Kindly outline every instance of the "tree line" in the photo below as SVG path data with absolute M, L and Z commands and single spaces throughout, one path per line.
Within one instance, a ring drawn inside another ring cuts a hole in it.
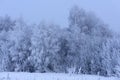
M 70 10 L 69 15 L 69 25 L 66 27 L 62 28 L 58 25 L 54 24 L 48 24 L 44 22 L 40 22 L 40 24 L 33 24 L 29 25 L 24 22 L 24 20 L 20 19 L 18 19 L 14 20 L 9 17 L 10 16 L 0 17 L 0 71 L 21 72 L 39 72 L 43 73 L 44 72 L 69 73 L 72 68 L 75 69 L 74 73 L 81 74 L 99 74 L 104 76 L 119 75 L 120 73 L 120 39 L 119 35 L 117 36 L 110 30 L 108 25 L 106 24 L 101 20 L 94 14 L 90 12 L 86 12 L 85 10 L 80 8 L 76 6 L 75 6 Z

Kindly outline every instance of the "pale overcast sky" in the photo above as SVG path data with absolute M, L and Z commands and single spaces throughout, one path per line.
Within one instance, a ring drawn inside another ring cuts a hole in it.
M 14 18 L 19 18 L 17 17 L 22 16 L 25 20 L 25 21 L 29 23 L 33 22 L 38 23 L 42 20 L 44 20 L 48 22 L 53 22 L 61 26 L 68 26 L 68 17 L 69 11 L 72 6 L 77 5 L 82 8 L 83 8 L 88 11 L 92 11 L 106 23 L 108 23 L 114 31 L 120 32 L 120 0 L 0 0 L 0 16 L 8 15 Z

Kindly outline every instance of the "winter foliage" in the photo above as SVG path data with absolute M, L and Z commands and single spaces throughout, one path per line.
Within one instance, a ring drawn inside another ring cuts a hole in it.
M 67 73 L 72 72 L 70 73 L 85 74 L 97 74 L 105 76 L 117 75 L 118 77 L 120 74 L 120 61 L 119 63 L 120 57 L 120 38 L 118 35 L 117 38 L 104 22 L 99 19 L 96 15 L 90 12 L 87 12 L 83 9 L 81 9 L 76 6 L 70 10 L 69 19 L 69 26 L 67 27 L 62 28 L 57 25 L 53 24 L 48 24 L 44 22 L 42 22 L 39 24 L 35 24 L 29 25 L 24 22 L 24 20 L 20 19 L 13 20 L 9 17 L 8 16 L 4 17 L 0 17 L 0 71 L 23 72 L 42 72 L 40 73 L 46 72 Z

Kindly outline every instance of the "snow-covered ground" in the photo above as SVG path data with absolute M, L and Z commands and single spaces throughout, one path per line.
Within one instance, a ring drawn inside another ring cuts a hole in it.
M 120 79 L 119 79 L 116 77 L 103 77 L 92 75 L 80 75 L 70 74 L 56 73 L 17 73 L 13 72 L 15 73 L 7 72 L 1 72 L 0 75 L 0 80 L 120 80 Z

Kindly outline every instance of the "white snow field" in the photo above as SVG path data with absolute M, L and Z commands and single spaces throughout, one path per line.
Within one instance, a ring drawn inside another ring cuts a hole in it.
M 20 73 L 12 72 L 14 73 L 10 72 L 1 72 L 0 75 L 0 80 L 120 80 L 120 78 L 114 77 L 104 77 L 92 75 L 83 75 L 71 74 L 57 73 Z

